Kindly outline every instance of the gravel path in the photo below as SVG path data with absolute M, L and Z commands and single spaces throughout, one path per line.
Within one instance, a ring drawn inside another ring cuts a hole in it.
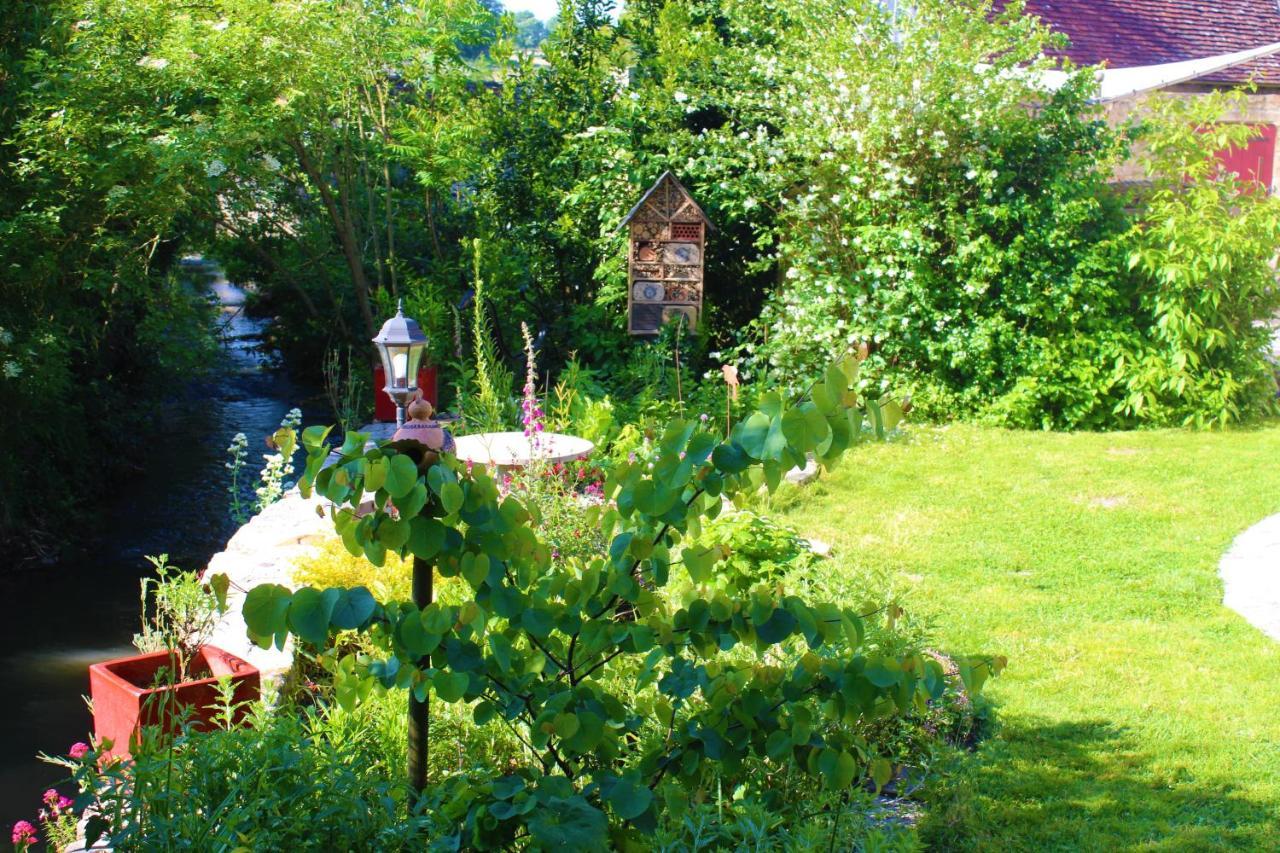
M 1224 604 L 1234 610 L 1273 639 L 1280 641 L 1280 513 L 1264 519 L 1238 536 L 1219 563 L 1219 573 L 1224 583 Z

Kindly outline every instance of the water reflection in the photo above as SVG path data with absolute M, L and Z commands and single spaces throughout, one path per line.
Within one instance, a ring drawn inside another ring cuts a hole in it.
M 97 530 L 87 531 L 62 562 L 0 576 L 0 598 L 8 611 L 0 623 L 0 679 L 6 698 L 0 705 L 0 824 L 5 830 L 15 819 L 34 819 L 42 790 L 64 779 L 59 769 L 39 763 L 36 752 L 62 753 L 76 740 L 86 740 L 92 722 L 81 696 L 88 691 L 87 666 L 93 662 L 129 652 L 131 636 L 138 628 L 138 581 L 149 569 L 144 555 L 166 553 L 182 568 L 201 568 L 235 530 L 227 515 L 229 472 L 225 467 L 227 446 L 238 431 L 250 437 L 247 479 L 254 479 L 266 449 L 262 439 L 273 432 L 291 407 L 302 407 L 305 424 L 328 420 L 328 410 L 314 392 L 292 382 L 285 372 L 259 351 L 262 325 L 243 314 L 244 293 L 209 265 L 192 264 L 192 273 L 209 275 L 209 291 L 222 305 L 224 328 L 223 361 L 211 379 L 197 383 L 166 414 L 166 433 L 155 440 L 143 469 L 113 492 Z M 245 495 L 252 500 L 252 483 L 245 483 Z

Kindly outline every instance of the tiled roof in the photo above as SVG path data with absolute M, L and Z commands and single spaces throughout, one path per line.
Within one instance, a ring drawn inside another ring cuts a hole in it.
M 1028 0 L 1025 10 L 1069 37 L 1070 45 L 1063 53 L 1078 65 L 1105 63 L 1112 68 L 1143 66 L 1207 57 L 1260 47 L 1280 40 L 1280 0 Z M 1259 84 L 1280 85 L 1280 55 L 1273 55 L 1204 76 L 1201 81 L 1220 83 L 1243 83 L 1253 75 Z M 996 7 L 1004 6 L 1002 0 L 996 0 Z

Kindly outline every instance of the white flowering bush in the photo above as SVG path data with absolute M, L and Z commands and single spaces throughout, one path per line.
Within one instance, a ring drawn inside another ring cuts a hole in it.
M 867 380 L 909 390 L 926 413 L 975 416 L 1006 425 L 1048 428 L 1095 428 L 1172 423 L 1202 424 L 1243 419 L 1274 407 L 1275 381 L 1263 358 L 1261 321 L 1274 313 L 1275 202 L 1258 193 L 1240 194 L 1231 176 L 1218 175 L 1213 152 L 1246 141 L 1248 128 L 1218 124 L 1232 104 L 1201 101 L 1199 109 L 1157 106 L 1145 126 L 1110 128 L 1090 100 L 1096 94 L 1092 71 L 1067 69 L 1067 84 L 1053 91 L 1044 85 L 1055 37 L 1013 3 L 998 17 L 980 0 L 927 0 L 893 16 L 876 4 L 764 0 L 735 7 L 747 43 L 770 43 L 768 52 L 744 52 L 717 94 L 730 121 L 700 135 L 700 145 L 743 172 L 740 215 L 748 216 L 761 198 L 775 216 L 758 234 L 759 266 L 776 270 L 778 283 L 753 329 L 739 339 L 738 354 L 769 384 L 800 389 L 831 355 L 867 345 L 873 356 Z M 1145 156 L 1154 192 L 1126 198 L 1108 182 L 1139 133 L 1151 153 L 1175 149 L 1176 157 Z
M 1107 274 L 1119 265 L 1109 239 L 1125 227 L 1119 203 L 1104 186 L 1111 166 L 1125 151 L 1125 137 L 1108 129 L 1086 102 L 1092 91 L 1091 75 L 1080 73 L 1055 94 L 1043 86 L 1051 34 L 1015 9 L 993 19 L 983 2 L 916 3 L 913 14 L 890 16 L 874 4 L 787 3 L 784 49 L 744 68 L 751 78 L 743 91 L 768 93 L 752 102 L 768 132 L 736 135 L 739 144 L 749 146 L 778 216 L 768 238 L 781 281 L 744 353 L 770 383 L 799 388 L 830 354 L 868 344 L 876 370 L 867 375 L 909 389 L 927 410 L 983 414 L 1019 425 L 1100 425 L 1111 416 L 1110 373 L 1098 360 L 1110 330 L 1085 335 L 1117 302 Z

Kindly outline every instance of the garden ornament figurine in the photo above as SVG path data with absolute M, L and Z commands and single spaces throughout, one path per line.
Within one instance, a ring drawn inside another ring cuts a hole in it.
M 412 439 L 435 453 L 454 452 L 455 448 L 454 439 L 451 433 L 433 418 L 434 409 L 431 403 L 422 397 L 419 390 L 416 397 L 406 408 L 407 419 L 394 435 L 392 440 L 396 442 Z

